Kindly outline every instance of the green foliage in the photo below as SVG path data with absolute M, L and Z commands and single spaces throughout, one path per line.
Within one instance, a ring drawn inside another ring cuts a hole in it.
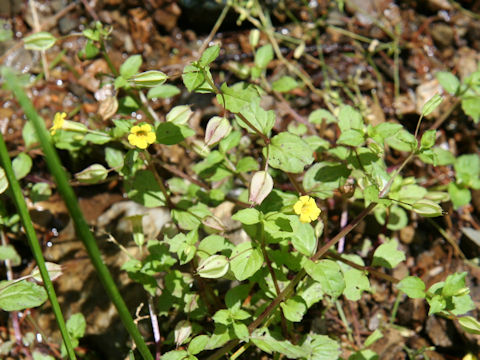
M 90 185 L 117 178 L 126 197 L 148 208 L 165 207 L 172 218 L 157 239 L 148 239 L 143 232 L 142 215 L 132 218 L 132 238 L 140 251 L 121 267 L 155 302 L 157 314 L 163 320 L 175 313 L 179 319 L 172 330 L 165 321 L 165 351 L 161 359 L 203 359 L 203 351 L 220 348 L 232 340 L 248 343 L 275 357 L 328 360 L 340 357 L 339 341 L 313 332 L 299 335 L 293 345 L 287 332 L 295 331 L 311 307 L 320 302 L 328 310 L 332 303 L 343 295 L 348 301 L 359 301 L 365 292 L 373 292 L 369 277 L 379 273 L 378 267 L 393 269 L 406 258 L 396 239 L 383 237 L 368 267 L 358 254 L 332 254 L 334 243 L 324 250 L 323 227 L 328 228 L 327 240 L 336 241 L 331 218 L 315 218 L 313 224 L 300 219 L 296 204 L 300 196 L 306 196 L 322 209 L 342 203 L 348 212 L 366 208 L 387 231 L 399 231 L 407 226 L 413 213 L 425 217 L 442 216 L 442 202 L 451 200 L 455 209 L 471 202 L 471 190 L 480 190 L 480 159 L 477 154 L 454 155 L 436 145 L 436 130 L 427 130 L 418 138 L 399 123 L 387 121 L 373 126 L 360 110 L 337 99 L 327 109 L 317 109 L 308 114 L 308 122 L 278 122 L 276 110 L 264 107 L 263 97 L 267 92 L 282 93 L 288 99 L 298 93 L 291 91 L 306 85 L 298 72 L 284 75 L 268 85 L 267 71 L 275 57 L 272 43 L 258 47 L 259 35 L 252 31 L 250 39 L 254 53 L 253 63 L 244 65 L 242 81 L 232 84 L 215 82 L 229 77 L 211 75 L 221 50 L 218 44 L 207 48 L 198 59 L 185 66 L 181 77 L 188 92 L 210 95 L 220 107 L 217 114 L 210 115 L 204 133 L 198 133 L 198 122 L 191 105 L 174 106 L 162 119 L 151 115 L 147 100 L 171 98 L 181 93 L 180 87 L 165 83 L 170 78 L 157 69 L 140 72 L 143 62 L 141 54 L 128 57 L 109 81 L 122 96 L 118 98 L 119 108 L 111 119 L 111 128 L 97 129 L 72 120 L 50 137 L 57 149 L 65 150 L 75 159 L 92 144 L 103 150 L 103 157 L 72 176 L 77 182 Z M 455 318 L 466 332 L 480 333 L 480 324 L 472 316 L 461 316 L 475 308 L 465 281 L 466 273 L 451 275 L 427 289 L 419 277 L 409 275 L 395 285 L 397 289 L 411 298 L 424 298 L 429 304 L 429 313 Z M 0 284 L 0 308 L 10 311 L 41 305 L 46 299 L 43 287 L 21 279 Z M 461 82 L 449 72 L 436 73 L 437 78 L 447 93 L 460 98 L 464 112 L 478 122 L 480 111 L 478 105 L 480 70 Z M 455 177 L 449 184 L 428 188 L 426 180 L 403 176 L 404 166 L 413 157 L 426 166 L 453 166 Z M 137 146 L 128 138 L 137 120 L 125 118 L 132 111 L 143 111 L 156 137 L 149 150 Z M 33 165 L 30 151 L 39 140 L 28 123 L 21 132 L 27 149 L 12 160 L 16 178 L 25 180 Z M 88 40 L 79 58 L 90 59 L 105 51 L 103 43 L 110 31 L 98 23 L 82 33 Z M 74 314 L 66 324 L 75 347 L 85 332 L 85 320 L 81 314 Z M 47 199 L 53 191 L 46 182 L 27 186 L 26 194 L 33 202 Z M 25 40 L 26 48 L 45 50 L 56 42 L 48 32 Z M 179 148 L 191 165 L 186 172 L 169 164 L 158 154 L 174 154 Z M 431 114 L 443 101 L 437 93 L 423 107 L 420 119 Z M 0 259 L 19 263 L 19 256 L 12 247 L 2 246 L 0 250 Z M 368 349 L 360 349 L 348 359 L 375 359 L 379 356 Z M 376 330 L 365 342 L 366 348 L 383 336 Z M 322 132 L 326 125 L 339 135 L 333 140 Z M 0 167 L 0 194 L 8 185 Z M 404 163 L 391 162 L 398 152 L 404 152 Z M 2 214 L 2 225 L 8 226 L 15 222 Z
M 19 281 L 0 281 L 0 309 L 7 311 L 19 311 L 28 308 L 37 307 L 44 303 L 47 299 L 47 294 L 44 288 L 32 282 L 25 280 Z

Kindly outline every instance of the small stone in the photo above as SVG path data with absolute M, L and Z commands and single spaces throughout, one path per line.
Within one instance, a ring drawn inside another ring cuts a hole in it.
M 442 49 L 451 46 L 453 42 L 454 38 L 454 34 L 453 29 L 450 25 L 443 23 L 432 24 L 431 34 L 434 41 L 437 46 Z
M 59 27 L 59 30 L 62 35 L 64 35 L 68 34 L 78 27 L 79 23 L 78 18 L 73 16 L 68 16 L 61 18 L 58 23 Z
M 415 232 L 413 226 L 406 226 L 400 230 L 400 238 L 401 242 L 408 245 L 409 244 L 414 240 Z

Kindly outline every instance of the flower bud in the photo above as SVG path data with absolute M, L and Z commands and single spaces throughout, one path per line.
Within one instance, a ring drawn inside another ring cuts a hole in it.
M 249 202 L 253 203 L 254 205 L 258 205 L 262 203 L 265 198 L 269 195 L 273 188 L 273 180 L 271 176 L 268 172 L 264 171 L 257 171 L 253 176 L 250 183 L 249 190 Z
M 222 117 L 215 116 L 210 119 L 206 127 L 205 140 L 204 140 L 206 145 L 209 146 L 216 144 L 230 133 L 232 128 L 229 122 L 226 118 Z
M 204 260 L 197 269 L 197 272 L 200 277 L 207 278 L 220 278 L 226 274 L 229 268 L 229 262 L 227 258 L 223 255 L 212 255 Z
M 129 81 L 134 85 L 141 87 L 152 87 L 163 84 L 168 78 L 167 75 L 160 71 L 151 70 L 134 75 L 129 78 Z
M 88 167 L 80 172 L 75 174 L 75 178 L 81 183 L 94 184 L 106 179 L 108 174 L 108 170 L 104 166 L 100 164 L 93 164 Z
M 186 320 L 180 320 L 175 327 L 174 334 L 175 343 L 177 347 L 184 343 L 190 336 L 192 333 L 192 327 L 190 322 Z
M 258 29 L 254 29 L 250 31 L 249 36 L 249 42 L 252 47 L 252 48 L 256 48 L 259 42 L 260 36 L 260 32 Z
M 426 199 L 422 199 L 417 201 L 412 205 L 412 210 L 416 213 L 422 216 L 427 217 L 434 217 L 443 215 L 443 210 L 440 205 L 430 200 Z
M 45 262 L 45 264 L 50 280 L 53 281 L 55 280 L 62 275 L 62 266 L 55 263 L 49 262 Z M 39 270 L 37 265 L 30 274 L 35 281 L 39 283 L 44 283 Z

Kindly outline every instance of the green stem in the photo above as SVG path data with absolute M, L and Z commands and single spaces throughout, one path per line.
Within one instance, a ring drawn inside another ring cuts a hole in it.
M 120 317 L 125 327 L 134 341 L 143 358 L 147 360 L 153 360 L 152 355 L 146 345 L 144 340 L 136 326 L 126 305 L 112 278 L 110 273 L 103 261 L 95 239 L 89 229 L 89 227 L 78 204 L 78 201 L 69 183 L 60 161 L 51 141 L 43 120 L 36 111 L 31 101 L 19 85 L 18 81 L 10 69 L 4 68 L 3 73 L 5 79 L 8 86 L 13 92 L 24 111 L 28 119 L 32 122 L 43 149 L 48 167 L 57 182 L 57 187 L 65 202 L 71 217 L 74 222 L 76 231 L 84 245 L 103 285 L 108 295 L 116 307 Z
M 399 305 L 403 296 L 403 292 L 399 292 L 397 296 L 393 307 L 392 312 L 390 319 L 390 324 L 394 324 L 395 320 L 398 310 Z
M 40 273 L 58 325 L 65 345 L 68 357 L 72 360 L 76 359 L 75 352 L 68 333 L 58 300 L 43 257 L 42 250 L 35 232 L 22 192 L 19 184 L 15 176 L 4 139 L 0 132 L 0 156 L 1 162 L 10 185 L 11 194 L 13 198 L 19 214 L 31 249 L 38 266 Z

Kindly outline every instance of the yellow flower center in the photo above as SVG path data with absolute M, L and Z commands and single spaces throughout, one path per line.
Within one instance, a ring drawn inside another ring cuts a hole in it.
M 294 206 L 294 210 L 296 214 L 300 215 L 300 221 L 304 223 L 308 223 L 315 220 L 319 217 L 321 211 L 316 204 L 315 200 L 308 196 L 301 196 L 297 202 Z

